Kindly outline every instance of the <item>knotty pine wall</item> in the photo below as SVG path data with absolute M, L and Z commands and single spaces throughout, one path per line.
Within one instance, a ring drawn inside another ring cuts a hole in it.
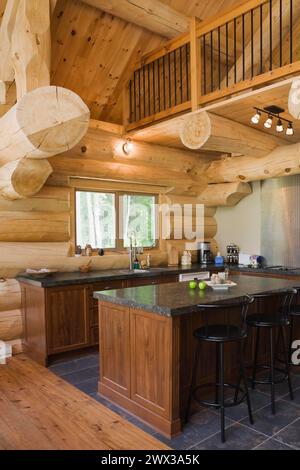
M 21 296 L 18 282 L 14 279 L 17 274 L 28 268 L 38 268 L 43 267 L 54 268 L 60 271 L 77 271 L 80 265 L 86 263 L 87 258 L 74 257 L 72 253 L 74 228 L 73 209 L 74 188 L 66 186 L 57 186 L 59 178 L 56 178 L 55 186 L 45 186 L 38 195 L 30 199 L 14 201 L 8 201 L 0 198 L 0 277 L 5 278 L 4 282 L 0 282 L 0 339 L 12 342 L 14 351 L 18 353 L 21 349 L 22 326 L 21 313 Z M 128 254 L 123 255 L 110 253 L 102 257 L 94 256 L 92 262 L 93 269 L 128 268 Z M 153 265 L 167 264 L 167 248 L 169 244 L 175 245 L 181 253 L 185 246 L 186 240 L 178 241 L 161 241 L 159 249 L 151 251 Z M 216 208 L 205 208 L 205 235 L 211 240 L 216 233 L 217 227 L 214 217 Z M 172 203 L 182 201 L 182 203 L 196 203 L 195 199 L 186 197 L 174 196 L 169 197 L 161 201 Z

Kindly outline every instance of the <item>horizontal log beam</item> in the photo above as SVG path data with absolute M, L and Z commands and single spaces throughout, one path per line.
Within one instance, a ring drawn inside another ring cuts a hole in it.
M 82 0 L 83 2 L 100 9 L 105 12 L 146 29 L 167 38 L 173 38 L 189 30 L 189 18 L 185 15 L 157 0 Z
M 198 196 L 197 200 L 198 202 L 207 206 L 225 206 L 230 207 L 234 206 L 242 199 L 248 195 L 252 193 L 252 188 L 248 183 L 234 182 L 236 183 L 214 184 L 209 184 L 205 190 Z
M 181 142 L 188 148 L 222 152 L 225 153 L 234 153 L 257 157 L 263 157 L 277 147 L 285 144 L 285 141 L 277 137 L 258 130 L 212 113 L 202 112 L 198 112 L 186 117 L 180 131 Z
M 296 174 L 300 174 L 300 143 L 288 145 L 277 148 L 266 156 L 260 159 L 248 157 L 228 157 L 222 160 L 212 162 L 206 173 L 211 183 L 238 182 L 236 181 L 245 182 L 263 180 L 276 177 Z

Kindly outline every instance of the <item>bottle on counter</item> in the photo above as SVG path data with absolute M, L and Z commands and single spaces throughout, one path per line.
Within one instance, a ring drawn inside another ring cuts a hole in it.
M 215 265 L 218 266 L 223 266 L 224 264 L 224 259 L 221 255 L 220 252 L 218 252 L 216 257 L 215 258 Z

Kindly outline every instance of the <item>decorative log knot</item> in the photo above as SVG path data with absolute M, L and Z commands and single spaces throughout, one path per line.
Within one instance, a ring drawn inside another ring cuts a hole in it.
M 246 177 L 242 175 L 239 175 L 238 178 L 242 181 L 246 180 Z
M 266 175 L 270 174 L 269 173 L 269 170 L 266 170 L 265 168 L 264 173 Z
M 290 173 L 291 172 L 291 168 L 286 168 L 285 171 L 286 173 Z

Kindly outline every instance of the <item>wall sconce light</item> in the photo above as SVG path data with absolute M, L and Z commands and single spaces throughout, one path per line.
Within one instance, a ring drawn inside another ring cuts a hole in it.
M 263 108 L 265 109 L 255 108 L 255 114 L 251 118 L 251 123 L 257 125 L 260 121 L 262 114 L 264 113 L 268 116 L 264 124 L 265 129 L 271 129 L 273 125 L 274 118 L 277 119 L 276 132 L 281 133 L 284 131 L 284 123 L 288 124 L 287 125 L 285 135 L 290 136 L 294 135 L 293 122 L 280 116 L 285 110 L 274 105 Z
M 133 146 L 132 142 L 130 138 L 127 138 L 125 143 L 122 146 L 123 153 L 126 155 L 130 155 L 132 151 L 133 147 Z

